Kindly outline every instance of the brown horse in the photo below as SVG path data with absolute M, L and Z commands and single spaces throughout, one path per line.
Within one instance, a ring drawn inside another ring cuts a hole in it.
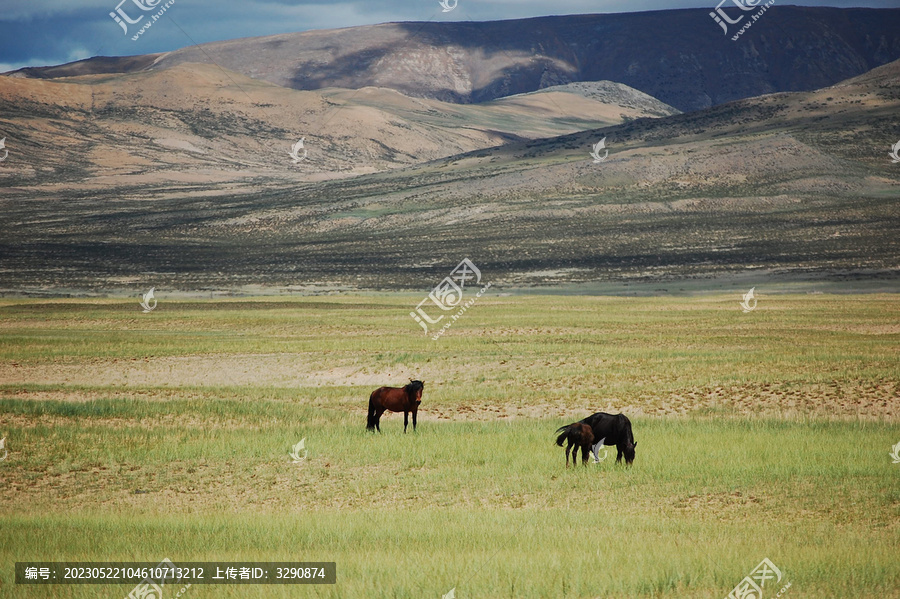
M 424 385 L 422 381 L 410 379 L 410 383 L 401 388 L 387 387 L 381 387 L 372 392 L 369 401 L 367 423 L 367 430 L 380 430 L 380 418 L 386 410 L 404 413 L 404 434 L 407 430 L 409 413 L 412 412 L 412 419 L 415 432 L 416 426 L 417 410 L 421 401 Z
M 569 454 L 570 448 L 572 457 L 573 466 L 577 465 L 577 457 L 578 449 L 581 448 L 582 452 L 582 462 L 585 467 L 587 464 L 588 456 L 594 443 L 594 435 L 591 426 L 578 422 L 560 428 L 555 432 L 560 433 L 556 441 L 557 445 L 562 447 L 564 441 L 567 441 L 566 454 L 566 466 L 568 469 Z

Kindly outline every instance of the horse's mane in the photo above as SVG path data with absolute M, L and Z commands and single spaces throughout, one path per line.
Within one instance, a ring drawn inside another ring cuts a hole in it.
M 420 390 L 424 389 L 424 382 L 417 380 L 413 380 L 402 388 L 408 393 L 414 393 Z

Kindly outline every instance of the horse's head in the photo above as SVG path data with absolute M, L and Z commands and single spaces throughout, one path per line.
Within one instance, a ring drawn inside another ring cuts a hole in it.
M 635 456 L 635 450 L 637 442 L 632 443 L 630 442 L 625 445 L 624 451 L 623 451 L 626 463 L 629 465 L 633 463 Z
M 410 383 L 404 387 L 407 392 L 408 396 L 417 404 L 421 402 L 422 395 L 424 387 L 424 383 L 422 381 L 410 379 Z

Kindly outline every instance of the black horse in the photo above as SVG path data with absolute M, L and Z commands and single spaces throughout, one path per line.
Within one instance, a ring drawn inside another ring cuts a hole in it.
M 617 462 L 621 462 L 623 455 L 628 466 L 634 462 L 636 443 L 634 439 L 631 424 L 628 418 L 622 414 L 613 415 L 608 413 L 598 412 L 578 422 L 591 426 L 595 440 L 604 440 L 603 444 L 609 446 L 614 444 L 617 448 Z M 599 443 L 594 447 L 595 459 L 598 459 L 597 452 Z

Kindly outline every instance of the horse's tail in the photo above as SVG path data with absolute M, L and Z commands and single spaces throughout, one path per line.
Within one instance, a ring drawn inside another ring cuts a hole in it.
M 559 428 L 556 432 L 558 433 L 563 432 L 556 438 L 556 444 L 561 447 L 563 446 L 563 442 L 566 440 L 570 433 L 570 427 L 573 425 L 569 424 Z
M 374 402 L 375 395 L 378 390 L 371 392 L 369 400 L 367 418 L 367 430 L 371 430 L 375 429 L 376 424 L 375 419 L 375 414 L 376 412 Z

